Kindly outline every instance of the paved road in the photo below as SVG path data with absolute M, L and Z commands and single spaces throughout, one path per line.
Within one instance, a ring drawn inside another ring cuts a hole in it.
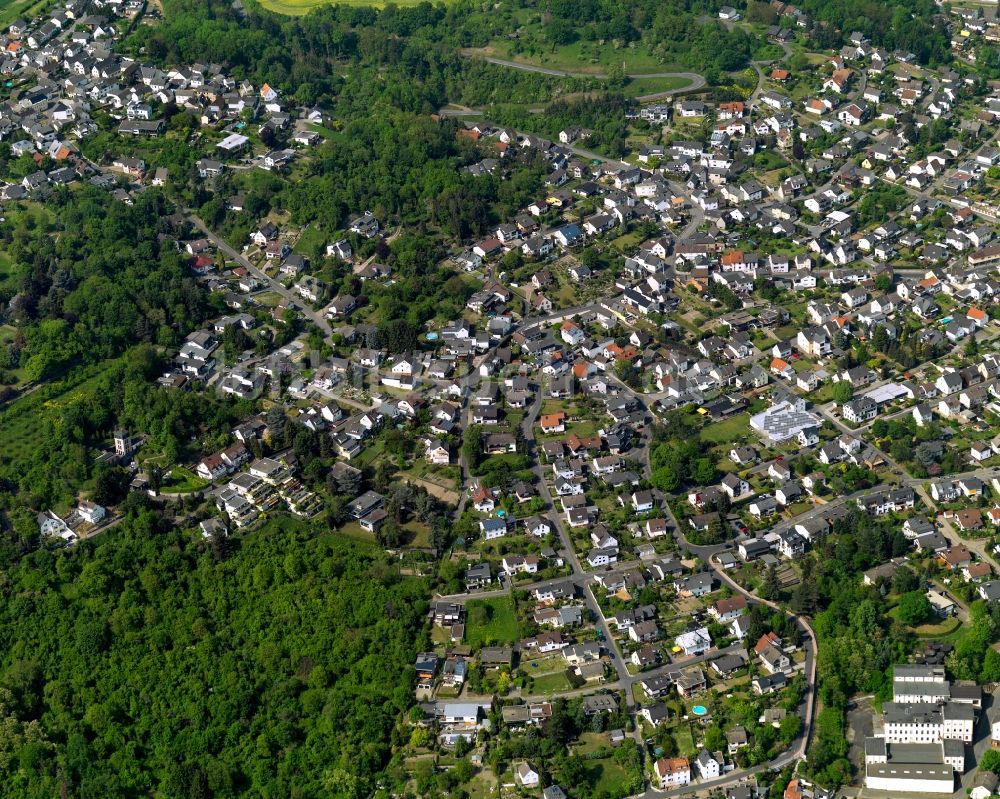
M 186 212 L 191 222 L 220 250 L 230 258 L 238 263 L 277 294 L 301 307 L 303 314 L 312 321 L 327 335 L 332 335 L 332 328 L 323 314 L 314 311 L 305 305 L 303 299 L 284 287 L 279 281 L 267 275 L 248 260 L 243 254 L 239 252 L 213 231 L 196 215 L 188 208 Z
M 748 602 L 762 604 L 786 614 L 793 619 L 801 631 L 806 649 L 805 672 L 806 678 L 805 705 L 802 710 L 803 726 L 801 733 L 790 748 L 776 759 L 751 769 L 738 769 L 715 780 L 705 781 L 668 790 L 650 789 L 641 796 L 655 799 L 700 793 L 737 784 L 751 776 L 772 769 L 779 769 L 804 757 L 811 736 L 815 710 L 816 667 L 818 653 L 817 640 L 807 618 L 798 615 L 773 602 L 762 599 L 735 582 L 719 564 L 715 556 L 726 549 L 726 545 L 698 546 L 688 541 L 667 503 L 663 502 L 662 507 L 670 525 L 674 528 L 675 540 L 682 551 L 686 549 L 710 565 L 723 583 L 747 598 Z M 648 479 L 650 474 L 651 426 L 646 424 L 641 432 L 641 454 L 644 465 L 644 476 Z M 819 506 L 792 520 L 786 520 L 775 527 L 776 532 L 822 512 L 828 506 Z M 621 391 L 632 394 L 639 402 L 644 404 L 643 397 L 635 393 L 627 384 L 616 381 Z M 859 492 L 849 497 L 841 497 L 836 502 L 849 501 L 869 492 Z M 635 675 L 634 682 L 660 670 Z M 674 664 L 666 668 L 679 668 L 683 664 Z M 733 645 L 742 649 L 744 644 Z M 712 653 L 710 658 L 719 653 Z
M 591 73 L 564 71 L 487 56 L 480 56 L 468 52 L 464 54 L 481 58 L 491 64 L 535 73 L 558 77 L 606 79 L 608 76 L 602 73 Z M 695 91 L 705 86 L 706 82 L 703 76 L 692 72 L 660 72 L 658 73 L 633 73 L 626 76 L 631 79 L 683 78 L 689 81 L 689 85 L 675 90 L 659 93 L 659 96 L 666 96 L 674 93 Z
M 535 437 L 535 422 L 541 410 L 543 389 L 539 386 L 531 407 L 522 422 L 521 429 L 533 464 L 532 468 L 539 482 L 539 494 L 548 508 L 567 560 L 571 566 L 574 578 L 583 578 L 582 594 L 586 605 L 593 615 L 596 627 L 604 637 L 605 645 L 611 654 L 612 662 L 618 676 L 617 683 L 625 688 L 625 698 L 629 714 L 635 722 L 636 703 L 630 686 L 633 678 L 629 673 L 613 638 L 606 618 L 594 594 L 590 580 L 582 565 L 566 525 L 563 515 L 559 513 L 546 481 Z M 633 736 L 642 751 L 641 729 L 638 723 L 633 723 Z
M 470 468 L 464 453 L 464 448 L 460 444 L 459 453 L 459 463 L 461 475 L 461 485 L 460 498 L 454 513 L 454 519 L 456 523 L 462 516 L 469 500 L 471 488 L 473 484 Z M 459 382 L 468 388 L 470 396 L 464 400 L 464 405 L 461 415 L 461 428 L 463 432 L 468 429 L 471 419 L 471 395 L 479 384 L 481 379 L 478 368 L 474 368 L 468 375 Z

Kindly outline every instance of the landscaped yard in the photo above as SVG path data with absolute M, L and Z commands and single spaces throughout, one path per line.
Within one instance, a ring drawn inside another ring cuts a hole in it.
M 421 549 L 429 549 L 431 546 L 431 531 L 427 524 L 413 520 L 411 520 L 402 525 L 401 529 L 408 534 L 407 545 L 414 548 Z
M 749 413 L 740 413 L 726 419 L 711 423 L 702 429 L 700 435 L 702 441 L 715 444 L 732 442 L 749 432 Z
M 564 670 L 547 674 L 543 674 L 535 679 L 533 685 L 533 692 L 537 694 L 548 694 L 556 692 L 568 690 L 571 686 Z
M 673 736 L 678 746 L 679 752 L 683 755 L 691 755 L 695 754 L 695 744 L 694 737 L 689 724 L 682 721 L 673 731 Z
M 573 749 L 574 753 L 585 754 L 596 752 L 610 745 L 607 733 L 586 732 L 580 735 L 579 742 Z
M 209 482 L 198 476 L 193 472 L 186 468 L 177 466 L 173 468 L 161 486 L 161 491 L 165 493 L 189 493 L 202 490 L 208 486 Z
M 305 228 L 295 245 L 294 250 L 299 253 L 308 256 L 322 246 L 326 239 L 325 234 L 314 223 Z
M 954 617 L 950 617 L 939 622 L 924 624 L 913 628 L 914 632 L 920 637 L 937 639 L 950 636 L 956 633 L 962 626 L 960 620 Z
M 375 540 L 374 535 L 360 526 L 359 522 L 351 522 L 338 529 L 337 533 L 346 537 L 371 543 Z
M 499 598 L 469 600 L 466 606 L 466 641 L 473 649 L 488 645 L 496 645 L 513 644 L 521 638 L 520 627 L 511 597 L 501 597 Z
M 604 758 L 588 762 L 588 767 L 600 771 L 593 791 L 594 796 L 608 795 L 617 789 L 628 777 L 624 769 L 612 758 Z

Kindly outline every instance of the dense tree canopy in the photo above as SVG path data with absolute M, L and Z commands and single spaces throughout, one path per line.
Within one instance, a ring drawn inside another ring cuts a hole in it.
M 5 320 L 19 327 L 24 341 L 12 344 L 4 354 L 10 366 L 22 365 L 28 380 L 42 380 L 79 363 L 91 363 L 118 355 L 138 340 L 171 346 L 218 309 L 194 279 L 176 247 L 157 238 L 171 209 L 159 191 L 144 192 L 133 205 L 109 201 L 106 192 L 89 186 L 76 192 L 56 192 L 47 202 L 57 221 L 42 226 L 29 214 L 12 214 L 12 221 L 0 227 L 0 238 L 15 264 L 16 281 L 7 281 L 4 292 L 10 301 Z
M 48 798 L 59 794 L 104 799 L 150 795 L 176 798 L 209 796 L 354 797 L 370 795 L 375 777 L 388 761 L 391 729 L 412 701 L 411 666 L 422 632 L 428 586 L 416 578 L 400 579 L 382 554 L 314 533 L 296 522 L 275 523 L 231 546 L 231 557 L 221 562 L 197 533 L 168 527 L 144 510 L 98 540 L 65 551 L 38 550 L 5 574 L 0 622 L 0 709 L 4 730 L 0 758 L 5 795 Z

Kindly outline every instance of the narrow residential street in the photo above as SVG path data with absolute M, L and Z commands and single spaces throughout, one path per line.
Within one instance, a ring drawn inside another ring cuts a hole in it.
M 303 299 L 284 287 L 279 281 L 269 276 L 249 261 L 245 256 L 230 245 L 213 231 L 195 214 L 190 209 L 187 213 L 190 220 L 205 236 L 211 242 L 228 257 L 237 262 L 272 291 L 301 308 L 303 314 L 321 329 L 325 335 L 332 335 L 332 328 L 323 314 L 312 310 Z

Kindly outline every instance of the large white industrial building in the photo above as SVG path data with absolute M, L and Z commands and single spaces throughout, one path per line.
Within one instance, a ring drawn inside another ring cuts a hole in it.
M 936 705 L 925 703 L 901 703 L 891 702 L 883 705 L 884 736 L 887 743 L 933 743 L 948 739 L 972 743 L 975 720 L 975 710 L 970 705 L 951 703 Z
M 895 666 L 893 676 L 893 701 L 883 704 L 881 724 L 876 720 L 876 736 L 865 740 L 866 787 L 899 795 L 924 794 L 950 794 L 954 792 L 955 774 L 965 772 L 965 745 L 972 743 L 977 712 L 982 706 L 982 689 L 979 685 L 948 682 L 943 666 L 909 665 Z

